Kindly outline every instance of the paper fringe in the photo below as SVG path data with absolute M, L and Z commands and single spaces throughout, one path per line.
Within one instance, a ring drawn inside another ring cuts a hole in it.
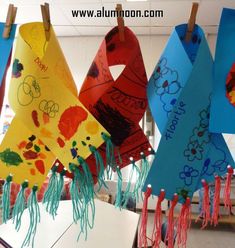
M 10 197 L 11 189 L 12 175 L 9 175 L 6 179 L 3 187 L 2 204 L 2 219 L 3 223 L 6 223 L 10 216 Z
M 147 159 L 147 158 L 143 152 L 141 152 L 141 155 L 140 153 L 142 160 L 141 175 L 141 186 L 142 188 L 146 180 L 150 167 L 149 163 Z
M 112 171 L 116 171 L 116 166 L 117 166 L 115 158 L 114 147 L 113 142 L 112 144 L 111 138 L 110 136 L 102 132 L 101 135 L 106 144 L 106 162 L 107 174 L 107 178 L 110 179 L 112 178 Z
M 213 203 L 213 212 L 211 220 L 211 224 L 214 224 L 215 227 L 218 223 L 219 214 L 220 206 L 220 196 L 221 184 L 221 180 L 219 176 L 215 176 L 215 191 Z
M 210 221 L 210 207 L 209 190 L 209 186 L 204 179 L 203 181 L 202 179 L 202 184 L 204 189 L 204 193 L 202 207 L 202 213 L 201 213 L 203 217 L 202 228 L 203 229 L 207 226 L 209 221 Z
M 227 208 L 230 214 L 231 212 L 232 206 L 232 202 L 230 196 L 231 198 L 231 184 L 233 173 L 233 168 L 230 166 L 229 165 L 227 171 L 228 171 L 226 180 L 225 184 L 224 193 L 223 199 L 224 197 L 224 204 L 225 208 Z
M 165 195 L 165 191 L 163 190 L 161 190 L 160 194 L 159 194 L 154 217 L 154 225 L 152 235 L 152 240 L 153 242 L 152 247 L 155 248 L 159 248 L 161 240 L 162 234 L 161 230 L 162 228 L 162 211 L 161 206 L 163 199 L 164 201 Z
M 75 164 L 70 164 L 70 170 L 74 172 L 74 176 L 73 180 L 71 184 L 70 191 L 73 207 L 73 218 L 75 223 L 80 222 L 80 232 L 77 239 L 79 239 L 81 234 L 85 234 L 85 239 L 87 239 L 87 233 L 88 227 L 93 229 L 94 223 L 95 211 L 93 179 L 91 173 L 87 164 L 82 157 L 78 157 L 79 166 L 73 165 Z M 89 207 L 91 210 L 91 219 L 90 221 L 89 214 Z
M 22 215 L 24 211 L 26 208 L 26 203 L 25 190 L 28 186 L 28 181 L 26 181 L 21 184 L 21 189 L 18 194 L 16 199 L 12 214 L 13 222 L 14 224 L 15 222 L 15 228 L 18 232 L 21 226 L 21 221 Z
M 169 210 L 168 221 L 166 235 L 165 239 L 165 243 L 167 243 L 168 248 L 173 248 L 174 246 L 174 209 L 178 201 L 178 195 L 176 194 L 173 196 L 173 200 L 171 201 L 171 205 Z
M 28 199 L 28 203 L 27 204 L 29 213 L 30 221 L 29 228 L 26 236 L 24 241 L 23 242 L 22 247 L 25 247 L 29 246 L 33 248 L 34 246 L 34 241 L 37 228 L 37 225 L 40 221 L 40 213 L 39 206 L 37 200 L 37 194 L 38 188 L 37 186 L 33 186 L 31 193 Z
M 120 208 L 121 210 L 123 203 L 122 188 L 122 174 L 120 169 L 118 165 L 116 169 L 116 170 L 118 177 L 117 188 L 117 192 L 116 196 L 115 205 L 116 208 Z
M 180 213 L 178 220 L 177 229 L 177 242 L 178 248 L 181 244 L 183 248 L 186 248 L 187 236 L 188 230 L 190 229 L 191 223 L 191 207 L 190 198 L 187 198 L 184 204 L 182 205 Z
M 142 211 L 142 218 L 140 227 L 139 232 L 139 247 L 143 248 L 141 247 L 147 248 L 147 229 L 148 211 L 148 200 L 152 192 L 151 186 L 149 184 L 148 186 L 145 193 L 144 194 L 144 199 Z
M 79 181 L 82 176 L 79 168 L 75 165 L 74 164 L 70 164 L 69 166 L 71 171 L 73 172 L 74 176 L 70 185 L 70 194 L 72 202 L 73 210 L 73 219 L 76 224 L 80 218 L 82 214 L 81 212 L 82 212 L 81 204 L 80 199 L 79 185 Z
M 46 210 L 53 218 L 54 219 L 57 214 L 57 210 L 56 208 L 58 205 L 57 201 L 61 199 L 58 199 L 58 180 L 56 170 L 57 172 L 57 167 L 56 165 L 52 167 L 51 172 L 52 172 L 51 176 L 49 180 L 48 186 L 43 198 L 43 204 L 46 204 Z
M 100 191 L 103 185 L 106 189 L 108 189 L 108 187 L 105 182 L 105 178 L 104 173 L 105 169 L 104 165 L 103 160 L 99 152 L 96 148 L 97 147 L 95 147 L 91 145 L 89 145 L 89 148 L 93 155 L 94 155 L 96 162 L 96 170 L 98 182 L 98 187 L 99 185 L 97 192 L 101 192 Z

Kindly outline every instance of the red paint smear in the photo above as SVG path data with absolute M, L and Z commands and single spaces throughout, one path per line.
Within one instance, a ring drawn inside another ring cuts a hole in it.
M 35 163 L 35 165 L 37 169 L 40 173 L 44 175 L 45 171 L 45 168 L 43 160 L 37 160 Z
M 39 128 L 40 124 L 38 120 L 38 114 L 36 110 L 35 110 L 33 111 L 32 112 L 32 118 L 34 123 L 37 128 L 38 126 Z
M 23 155 L 25 159 L 30 160 L 38 158 L 38 154 L 35 152 L 31 150 L 29 150 L 25 152 L 24 151 Z
M 33 175 L 33 177 L 36 173 L 35 169 L 33 168 L 31 169 L 30 170 L 31 175 Z
M 43 120 L 44 124 L 45 124 L 49 123 L 49 119 L 50 119 L 48 114 L 47 113 L 43 113 Z
M 60 119 L 58 126 L 59 129 L 61 134 L 65 137 L 66 140 L 69 140 L 76 132 L 79 126 L 83 121 L 87 119 L 88 115 L 86 111 L 81 107 L 77 106 L 73 106 L 65 110 L 61 116 Z
M 18 146 L 19 149 L 25 148 L 28 142 L 27 141 L 23 141 L 19 143 Z
M 65 142 L 59 137 L 57 139 L 57 143 L 58 143 L 60 147 L 64 147 L 65 146 Z

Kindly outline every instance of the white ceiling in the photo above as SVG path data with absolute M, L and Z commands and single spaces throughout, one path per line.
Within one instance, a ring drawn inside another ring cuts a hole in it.
M 151 0 L 139 2 L 128 2 L 125 0 L 120 0 L 116 1 L 112 0 L 46 0 L 50 5 L 51 20 L 57 35 L 60 36 L 72 36 L 103 35 L 107 33 L 108 30 L 116 24 L 116 18 L 73 18 L 71 14 L 71 9 L 93 9 L 97 10 L 102 8 L 102 6 L 106 9 L 115 9 L 116 3 L 122 3 L 123 9 L 128 9 L 151 10 L 162 9 L 164 12 L 164 18 L 125 18 L 125 25 L 131 27 L 133 31 L 140 35 L 169 34 L 174 26 L 178 24 L 187 22 L 190 13 L 192 1 L 190 0 Z M 235 8 L 235 0 L 199 0 L 199 8 L 197 18 L 197 23 L 203 27 L 206 33 L 216 33 L 222 8 L 227 7 Z M 0 21 L 4 22 L 6 17 L 7 10 L 9 2 L 15 4 L 18 8 L 16 23 L 21 24 L 23 23 L 42 20 L 40 6 L 45 1 L 31 0 L 14 0 L 8 1 L 4 0 L 0 0 Z

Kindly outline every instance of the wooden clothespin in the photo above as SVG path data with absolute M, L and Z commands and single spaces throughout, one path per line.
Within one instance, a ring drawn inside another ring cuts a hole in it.
M 50 14 L 49 5 L 48 3 L 44 3 L 44 5 L 41 5 L 41 10 L 43 22 L 45 32 L 46 40 L 49 41 L 50 37 L 50 25 L 51 27 Z
M 122 9 L 122 5 L 120 4 L 118 4 L 116 5 L 117 19 L 119 34 L 119 38 L 121 42 L 124 42 L 125 41 L 124 28 L 124 19 L 121 15 Z
M 2 36 L 2 37 L 7 39 L 8 38 L 9 38 L 11 30 L 12 24 L 14 24 L 17 11 L 17 7 L 13 7 L 15 6 L 13 4 L 9 4 L 8 11 L 6 19 L 6 21 Z
M 188 42 L 191 40 L 193 30 L 194 30 L 195 25 L 196 21 L 196 17 L 198 9 L 199 4 L 195 2 L 192 5 L 192 7 L 190 17 L 188 22 L 187 31 L 185 37 L 185 41 Z

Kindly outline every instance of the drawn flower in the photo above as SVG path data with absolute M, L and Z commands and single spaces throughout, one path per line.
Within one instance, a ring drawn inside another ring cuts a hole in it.
M 157 95 L 161 95 L 166 93 L 171 94 L 176 94 L 180 89 L 180 83 L 176 80 L 178 79 L 178 75 L 176 71 L 168 70 L 168 72 L 162 77 L 158 78 L 158 80 L 155 80 L 155 87 L 156 87 L 155 91 Z
M 163 109 L 167 112 L 170 113 L 172 110 L 177 101 L 177 98 L 174 97 L 173 99 L 172 96 L 168 94 L 164 94 L 160 96 L 160 99 L 163 105 Z
M 200 126 L 203 128 L 207 128 L 209 125 L 209 119 L 210 117 L 209 108 L 206 109 L 202 111 L 201 111 L 199 115 L 201 119 L 200 122 Z
M 167 61 L 167 59 L 165 58 L 161 58 L 156 67 L 154 71 L 153 76 L 154 80 L 158 80 L 161 77 L 168 72 L 168 68 L 166 67 Z
M 186 186 L 190 186 L 192 184 L 193 180 L 193 178 L 197 177 L 199 174 L 198 170 L 194 169 L 194 168 L 187 165 L 185 165 L 182 172 L 179 173 L 179 175 L 180 179 L 184 180 L 184 182 Z
M 188 160 L 188 161 L 192 161 L 196 159 L 199 160 L 203 159 L 202 158 L 203 148 L 199 145 L 197 141 L 196 142 L 190 143 L 188 144 L 187 148 L 189 148 L 184 151 L 184 156 L 186 156 Z
M 208 143 L 210 140 L 210 134 L 208 130 L 206 129 L 204 129 L 200 127 L 198 128 L 196 127 L 195 129 L 194 127 L 193 134 L 190 138 L 190 142 L 192 143 L 197 141 L 199 145 L 201 145 L 205 143 Z
M 208 158 L 204 161 L 204 163 L 201 175 L 205 175 L 205 174 L 209 176 L 213 175 L 215 173 L 226 173 L 227 169 L 228 162 L 227 161 L 226 154 L 223 150 L 218 147 L 212 142 L 211 142 L 209 154 Z

